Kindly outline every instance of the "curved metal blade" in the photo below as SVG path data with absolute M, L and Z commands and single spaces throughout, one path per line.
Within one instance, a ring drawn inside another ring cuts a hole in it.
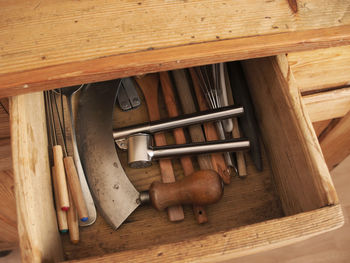
M 127 177 L 119 160 L 115 147 L 112 131 L 112 123 L 113 111 L 120 80 L 115 80 L 90 84 L 81 91 L 77 111 L 77 118 L 76 122 L 77 132 L 77 142 L 82 162 L 87 178 L 88 182 L 98 208 L 100 212 L 113 228 L 117 229 L 121 224 L 139 205 L 138 199 L 140 194 L 134 187 Z

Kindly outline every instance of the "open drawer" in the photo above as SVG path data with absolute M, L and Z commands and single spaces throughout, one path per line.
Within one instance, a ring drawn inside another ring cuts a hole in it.
M 127 220 L 119 230 L 113 231 L 100 216 L 92 227 L 81 228 L 81 242 L 77 245 L 70 244 L 67 236 L 59 236 L 52 197 L 47 138 L 45 125 L 44 100 L 41 92 L 12 97 L 10 106 L 11 114 L 11 133 L 17 204 L 18 224 L 22 257 L 26 261 L 78 260 L 82 262 L 187 262 L 191 261 L 206 262 L 220 261 L 288 244 L 341 227 L 345 223 L 336 193 L 310 120 L 306 112 L 285 55 L 277 56 L 243 61 L 243 66 L 254 104 L 264 147 L 264 171 L 258 174 L 248 158 L 248 176 L 244 181 L 234 177 L 230 185 L 226 186 L 223 199 L 218 203 L 207 208 L 209 223 L 198 226 L 193 218 L 191 208 L 185 207 L 185 221 L 178 223 L 172 223 L 167 220 L 165 213 L 158 212 L 149 207 L 139 207 Z M 158 178 L 157 167 L 155 164 L 149 173 L 150 177 Z M 140 190 L 148 185 L 140 183 Z

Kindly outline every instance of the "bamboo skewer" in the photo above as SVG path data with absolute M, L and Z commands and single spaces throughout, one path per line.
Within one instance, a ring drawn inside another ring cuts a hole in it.
M 179 114 L 175 100 L 176 100 L 171 82 L 169 76 L 169 72 L 160 72 L 159 74 L 163 93 L 169 117 L 175 117 L 179 115 Z M 180 158 L 180 160 L 185 176 L 191 175 L 194 171 L 193 163 L 190 157 L 185 156 Z M 205 209 L 201 206 L 193 205 L 193 209 L 195 217 L 198 223 L 204 223 L 208 221 Z M 172 130 L 177 144 L 185 144 L 186 140 L 184 132 L 182 128 Z

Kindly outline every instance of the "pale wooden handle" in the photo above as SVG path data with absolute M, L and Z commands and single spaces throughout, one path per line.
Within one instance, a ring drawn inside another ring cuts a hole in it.
M 79 179 L 74 162 L 73 157 L 69 156 L 68 156 L 64 158 L 64 164 L 68 181 L 69 186 L 71 195 L 72 195 L 72 199 L 77 210 L 80 220 L 84 222 L 88 219 L 88 213 L 86 205 L 81 187 Z
M 175 95 L 172 86 L 168 72 L 160 72 L 159 74 L 163 93 L 169 117 L 175 117 L 179 115 L 176 103 Z M 192 161 L 190 157 L 186 156 L 180 158 L 180 160 L 185 176 L 187 176 L 193 173 L 194 169 Z M 204 223 L 208 221 L 204 207 L 196 205 L 194 204 L 193 209 L 195 217 L 198 223 Z M 178 128 L 173 130 L 173 134 L 175 138 L 176 144 L 185 144 L 186 140 L 184 132 L 182 128 Z
M 65 171 L 63 161 L 63 155 L 62 148 L 60 145 L 57 145 L 53 146 L 53 152 L 55 173 L 57 183 L 59 198 L 59 204 L 61 209 L 67 211 L 70 205 L 67 185 Z
M 219 175 L 214 170 L 200 170 L 186 177 L 180 181 L 166 184 L 158 182 L 152 183 L 149 191 L 152 204 L 158 210 L 163 210 L 169 206 L 184 204 L 207 205 L 215 203 L 221 199 L 223 192 L 223 186 Z
M 78 217 L 77 213 L 76 208 L 72 199 L 70 191 L 69 192 L 69 200 L 71 204 L 71 205 L 67 212 L 67 216 L 69 232 L 70 240 L 73 244 L 77 244 L 79 241 L 79 230 Z
M 67 215 L 66 211 L 63 211 L 60 206 L 59 201 L 58 187 L 57 183 L 57 179 L 55 175 L 55 167 L 52 167 L 51 172 L 52 170 L 52 176 L 54 191 L 55 202 L 56 208 L 56 212 L 58 224 L 60 232 L 64 233 L 68 231 Z

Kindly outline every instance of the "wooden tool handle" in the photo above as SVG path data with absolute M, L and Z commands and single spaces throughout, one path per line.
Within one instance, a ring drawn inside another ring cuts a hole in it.
M 211 160 L 214 168 L 220 175 L 225 184 L 229 184 L 231 180 L 230 173 L 224 158 L 222 154 L 218 153 L 211 155 Z M 209 110 L 209 107 L 202 92 L 200 87 L 199 80 L 193 68 L 189 69 L 193 83 L 193 85 L 199 107 L 201 111 Z M 205 123 L 203 126 L 207 141 L 214 141 L 219 139 L 215 126 L 211 123 Z
M 52 170 L 52 180 L 54 189 L 54 193 L 56 210 L 57 219 L 60 232 L 64 233 L 68 231 L 67 215 L 66 211 L 61 210 L 61 208 L 59 204 L 59 198 L 57 180 L 55 174 L 55 167 L 52 167 L 51 172 Z
M 152 183 L 149 192 L 151 202 L 156 209 L 161 211 L 170 206 L 182 204 L 207 205 L 215 203 L 221 199 L 223 192 L 223 185 L 219 175 L 214 170 L 202 170 L 195 172 L 191 175 L 186 177 L 180 181 L 166 184 L 158 182 Z
M 65 211 L 67 211 L 70 205 L 69 200 L 68 191 L 65 172 L 63 161 L 63 153 L 62 148 L 60 145 L 56 145 L 53 146 L 53 150 L 54 164 L 55 172 L 54 174 L 56 177 L 58 191 L 59 203 L 61 209 Z
M 159 74 L 163 93 L 167 110 L 169 117 L 175 117 L 179 115 L 179 112 L 176 103 L 175 95 L 173 89 L 168 72 L 160 72 Z M 180 158 L 180 160 L 185 176 L 191 175 L 194 171 L 193 163 L 190 157 L 185 156 Z M 204 207 L 196 205 L 193 206 L 193 211 L 196 219 L 199 224 L 207 222 L 208 220 Z M 178 128 L 173 130 L 173 134 L 175 138 L 176 144 L 185 144 L 186 140 L 184 132 L 182 128 Z
M 185 70 L 181 69 L 182 70 L 176 70 L 172 71 L 173 76 L 175 81 L 175 86 L 178 92 L 181 105 L 184 113 L 187 114 L 193 113 L 197 111 L 191 92 L 191 87 L 190 89 L 189 83 L 187 79 Z M 192 142 L 205 142 L 205 137 L 203 133 L 202 126 L 198 124 L 199 125 L 193 125 L 188 128 Z M 197 156 L 197 158 L 200 168 L 204 170 L 213 168 L 210 156 L 202 154 L 202 155 Z
M 84 222 L 84 221 L 88 220 L 88 213 L 86 205 L 81 187 L 79 179 L 76 168 L 74 162 L 73 157 L 69 156 L 68 156 L 64 158 L 64 164 L 68 181 L 69 186 L 73 201 L 78 213 L 80 220 Z
M 71 203 L 71 205 L 68 210 L 67 213 L 67 217 L 69 232 L 70 240 L 73 244 L 77 244 L 79 241 L 79 232 L 78 215 L 73 201 L 71 197 L 71 193 L 69 191 L 69 199 Z
M 158 100 L 159 78 L 158 74 L 149 74 L 136 80 L 143 93 L 147 106 L 149 118 L 152 121 L 160 119 L 160 116 Z M 175 177 L 172 165 L 171 160 L 161 159 L 159 162 L 160 169 L 162 181 L 165 183 L 175 182 Z M 180 221 L 184 219 L 184 214 L 182 206 L 172 206 L 168 208 L 168 217 L 170 221 Z M 164 133 L 156 133 L 154 137 L 156 145 L 159 146 L 166 145 L 166 139 Z
M 243 152 L 236 152 L 237 165 L 238 171 L 238 175 L 241 177 L 246 177 L 247 175 L 247 169 L 245 161 L 245 157 Z M 226 66 L 224 64 L 224 73 L 226 85 L 227 86 L 228 100 L 229 105 L 234 105 L 234 100 L 231 87 L 229 78 Z M 241 137 L 241 133 L 239 127 L 237 118 L 233 118 L 232 122 L 233 124 L 232 134 L 233 138 L 239 138 Z

